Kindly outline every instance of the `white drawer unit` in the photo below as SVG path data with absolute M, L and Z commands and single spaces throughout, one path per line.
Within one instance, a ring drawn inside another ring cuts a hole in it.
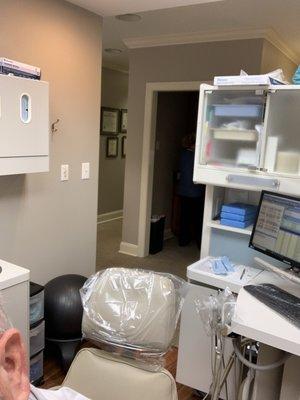
M 295 85 L 266 86 L 262 87 L 254 86 L 217 87 L 204 84 L 200 86 L 200 91 L 194 173 L 194 181 L 200 183 L 252 190 L 259 190 L 263 189 L 296 195 L 300 193 L 300 137 L 297 133 L 300 125 L 300 87 Z
M 43 320 L 44 316 L 44 287 L 35 283 L 31 282 L 30 283 L 30 326 L 36 325 L 39 322 Z
M 44 358 L 44 354 L 42 350 L 40 353 L 30 359 L 30 382 L 35 385 L 39 385 L 42 382 L 43 378 L 43 370 Z
M 49 86 L 47 82 L 6 75 L 0 75 L 0 175 L 36 172 L 43 172 L 49 170 Z
M 43 350 L 44 350 L 45 344 L 45 323 L 43 320 L 40 324 L 35 327 L 31 328 L 30 333 L 30 357 L 32 357 Z

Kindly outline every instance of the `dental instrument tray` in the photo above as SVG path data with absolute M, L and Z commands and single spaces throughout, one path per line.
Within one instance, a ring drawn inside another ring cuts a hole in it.
M 187 276 L 190 281 L 194 281 L 206 285 L 222 289 L 226 289 L 227 287 L 234 293 L 238 293 L 243 286 L 248 284 L 259 275 L 263 272 L 261 271 L 263 270 L 247 266 L 235 264 L 235 271 L 226 275 L 217 275 L 213 272 L 211 262 L 216 258 L 208 256 L 188 266 L 187 271 Z
M 294 325 L 300 329 L 300 298 L 295 296 L 276 286 L 271 284 L 261 284 L 259 285 L 250 285 L 244 286 L 244 289 L 253 296 L 268 307 L 270 308 Z

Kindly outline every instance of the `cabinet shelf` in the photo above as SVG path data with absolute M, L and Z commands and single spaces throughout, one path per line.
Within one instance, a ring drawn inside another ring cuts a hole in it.
M 232 232 L 241 234 L 251 236 L 253 225 L 251 225 L 246 228 L 239 228 L 223 225 L 221 225 L 220 220 L 212 220 L 207 223 L 207 225 L 210 227 L 216 229 Z
M 215 140 L 225 141 L 242 142 L 257 142 L 258 140 L 258 136 L 257 131 L 253 130 L 240 130 L 234 129 L 216 128 L 212 128 L 213 136 Z

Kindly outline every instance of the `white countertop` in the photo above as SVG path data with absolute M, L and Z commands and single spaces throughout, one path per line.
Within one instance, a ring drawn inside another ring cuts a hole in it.
M 300 329 L 287 320 L 284 316 L 274 311 L 258 300 L 245 290 L 241 290 L 237 298 L 237 302 L 234 316 L 231 325 L 232 331 L 240 335 L 248 337 L 255 340 L 299 356 L 300 356 Z M 291 293 L 300 298 L 300 286 L 289 282 L 273 275 L 270 282 L 270 276 L 264 272 L 254 284 L 264 283 L 268 282 L 274 284 L 282 289 Z
M 2 290 L 25 281 L 29 281 L 30 277 L 30 272 L 29 270 L 19 266 L 13 264 L 3 260 L 0 260 L 0 265 L 2 269 L 2 271 L 0 274 L 0 290 Z
M 240 266 L 236 267 L 236 272 L 226 275 L 216 275 L 212 271 L 207 257 L 194 263 L 187 268 L 187 277 L 191 280 L 197 283 L 212 286 L 216 288 L 224 289 L 227 287 L 234 293 L 238 293 L 236 311 L 231 325 L 232 331 L 238 334 L 294 354 L 300 356 L 300 331 L 297 327 L 293 325 L 282 316 L 260 302 L 244 290 L 241 290 L 245 285 L 250 284 L 271 283 L 299 297 L 300 297 L 300 287 L 290 281 L 283 279 L 271 272 L 250 267 Z M 240 280 L 244 268 L 247 270 Z

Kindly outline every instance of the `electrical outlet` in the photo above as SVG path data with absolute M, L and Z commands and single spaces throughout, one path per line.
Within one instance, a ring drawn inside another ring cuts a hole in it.
M 61 181 L 68 181 L 69 179 L 69 166 L 68 164 L 64 164 L 62 165 L 61 166 Z
M 82 163 L 81 179 L 89 179 L 90 177 L 90 163 L 88 162 L 84 162 L 86 163 Z

